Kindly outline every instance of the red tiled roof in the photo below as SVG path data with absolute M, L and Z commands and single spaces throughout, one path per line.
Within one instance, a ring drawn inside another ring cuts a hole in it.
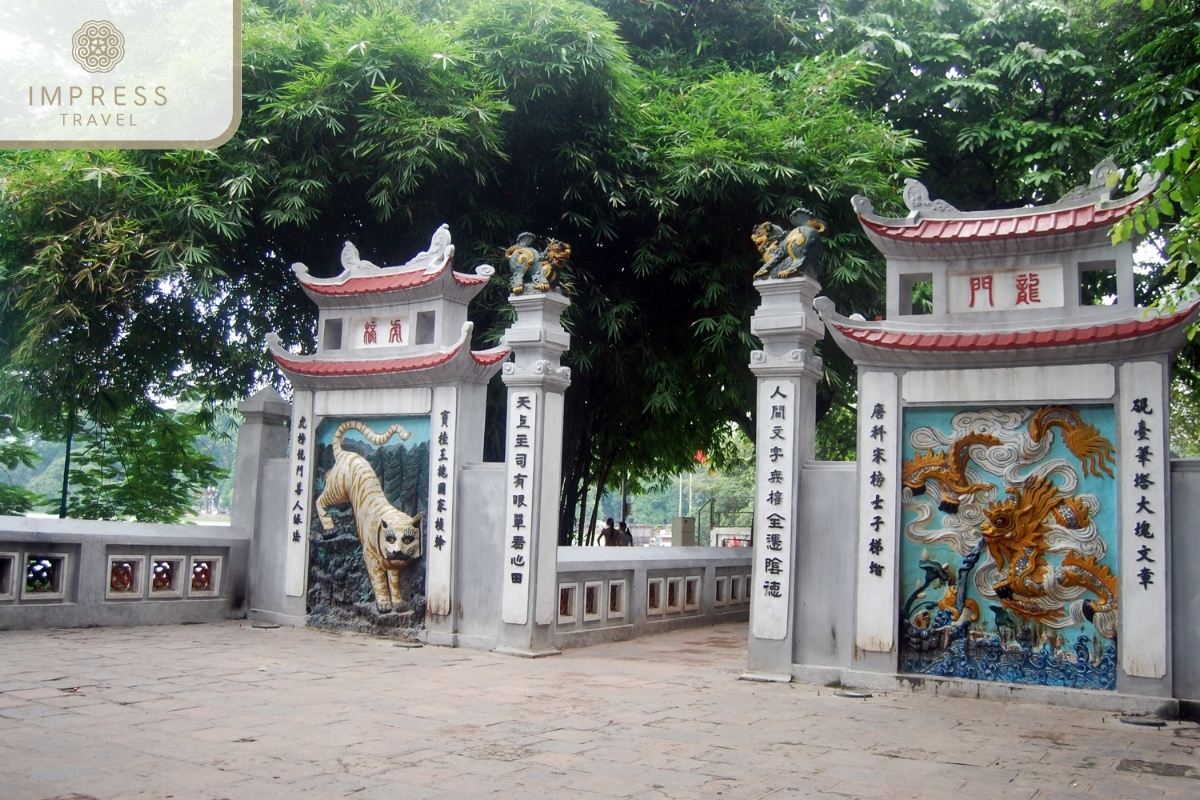
M 461 285 L 468 286 L 472 286 L 488 282 L 489 276 L 467 274 L 451 271 L 451 274 L 455 281 Z
M 1113 224 L 1137 204 L 1136 199 L 1122 205 L 1102 210 L 1093 205 L 1076 208 L 1015 216 L 998 216 L 993 218 L 923 219 L 912 225 L 890 225 L 872 221 L 859 215 L 860 223 L 869 230 L 885 238 L 907 241 L 972 241 L 999 238 L 1016 238 L 1049 235 L 1092 229 Z
M 502 348 L 492 351 L 487 351 L 481 352 L 471 351 L 472 358 L 481 366 L 490 366 L 503 360 L 510 354 L 511 350 L 508 348 Z
M 431 283 L 441 276 L 441 271 L 427 274 L 419 270 L 383 275 L 372 275 L 351 277 L 339 284 L 315 283 L 303 277 L 299 278 L 306 288 L 318 294 L 330 296 L 344 296 L 411 288 Z M 451 270 L 451 274 L 457 283 L 464 286 L 476 286 L 489 280 L 484 276 L 462 274 Z
M 296 360 L 275 356 L 278 363 L 284 368 L 301 375 L 318 376 L 341 376 L 382 374 L 425 369 L 438 366 L 448 362 L 459 352 L 459 347 L 447 353 L 434 353 L 420 356 L 375 360 L 354 360 L 342 361 L 320 360 Z
M 1194 310 L 1190 307 L 1171 316 L 1091 327 L 987 334 L 924 334 L 893 331 L 876 328 L 860 328 L 835 324 L 836 329 L 849 339 L 881 348 L 941 351 L 1000 350 L 1091 344 L 1140 337 L 1166 330 L 1179 324 Z
M 309 376 L 350 376 L 384 374 L 427 369 L 448 363 L 461 351 L 460 347 L 448 352 L 379 360 L 349 360 L 343 361 L 321 360 L 296 360 L 274 355 L 276 361 L 284 368 L 298 374 Z M 511 351 L 507 348 L 502 348 L 494 351 L 470 352 L 472 359 L 480 366 L 490 366 L 506 358 Z

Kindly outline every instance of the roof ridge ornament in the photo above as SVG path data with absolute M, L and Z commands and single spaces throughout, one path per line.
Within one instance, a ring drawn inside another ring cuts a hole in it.
M 926 186 L 918 180 L 911 178 L 906 178 L 903 193 L 903 200 L 910 211 L 914 214 L 923 211 L 946 212 L 959 212 L 957 208 L 942 199 L 932 200 Z
M 381 268 L 371 262 L 361 259 L 359 252 L 355 245 L 351 241 L 345 240 L 340 259 L 344 271 L 353 273 L 358 272 L 378 272 Z
M 1111 200 L 1111 195 L 1119 180 L 1120 170 L 1116 163 L 1110 158 L 1105 158 L 1094 167 L 1091 171 L 1088 184 L 1076 186 L 1061 196 L 1055 205 L 1060 205 L 1087 200 L 1095 202 L 1106 202 Z
M 316 278 L 311 275 L 308 267 L 302 261 L 292 264 L 291 270 L 304 283 L 315 286 L 325 286 L 342 285 L 354 279 L 420 272 L 424 275 L 434 275 L 442 272 L 447 266 L 452 264 L 455 251 L 448 226 L 443 223 L 433 234 L 429 249 L 422 251 L 402 265 L 381 267 L 369 261 L 362 259 L 356 246 L 349 240 L 345 241 L 340 257 L 342 272 L 331 278 Z

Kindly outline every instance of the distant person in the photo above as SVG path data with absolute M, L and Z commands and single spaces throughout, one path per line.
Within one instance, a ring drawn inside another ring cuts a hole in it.
M 609 547 L 614 547 L 619 545 L 619 535 L 615 527 L 613 518 L 606 519 L 606 527 L 601 531 L 601 535 L 604 546 Z
M 619 546 L 627 546 L 632 547 L 634 544 L 632 532 L 628 528 L 626 522 L 622 521 L 619 525 Z

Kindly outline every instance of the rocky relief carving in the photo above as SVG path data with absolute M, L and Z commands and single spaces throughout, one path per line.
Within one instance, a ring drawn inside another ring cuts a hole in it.
M 308 597 L 310 625 L 372 631 L 419 628 L 424 616 L 424 523 L 428 493 L 428 417 L 390 419 L 327 419 L 319 426 L 314 492 L 317 496 L 313 513 Z
M 1113 475 L 1112 407 L 1075 408 L 1048 406 L 1040 408 L 963 410 L 909 409 L 905 416 L 902 500 L 900 667 L 902 672 L 1017 683 L 1115 690 L 1118 593 L 1116 574 L 1116 487 Z

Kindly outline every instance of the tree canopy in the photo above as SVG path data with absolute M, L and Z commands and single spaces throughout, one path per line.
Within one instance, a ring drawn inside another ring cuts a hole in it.
M 1194 0 L 1106 9 L 1099 0 L 876 0 L 713 2 L 706 0 L 258 0 L 243 7 L 243 122 L 233 141 L 212 151 L 33 151 L 0 154 L 0 403 L 21 424 L 61 438 L 84 420 L 112 420 L 102 434 L 118 436 L 113 409 L 143 409 L 168 396 L 217 403 L 244 396 L 263 381 L 281 381 L 262 344 L 271 329 L 293 348 L 313 346 L 315 311 L 287 269 L 296 260 L 333 274 L 342 242 L 349 238 L 374 263 L 400 263 L 422 248 L 438 224 L 449 223 L 462 267 L 499 258 L 518 232 L 528 230 L 572 243 L 573 306 L 565 319 L 571 334 L 562 530 L 580 530 L 589 514 L 588 487 L 613 485 L 628 473 L 636 486 L 690 467 L 697 450 L 730 456 L 730 424 L 753 436 L 749 319 L 754 307 L 752 226 L 805 205 L 830 225 L 824 285 L 840 307 L 872 316 L 882 312 L 881 261 L 860 231 L 848 200 L 856 192 L 894 209 L 904 177 L 920 175 L 936 194 L 968 209 L 1056 199 L 1106 154 L 1143 160 L 1169 144 L 1161 125 L 1195 97 Z M 845 452 L 854 373 L 842 353 L 828 346 L 820 409 L 837 408 L 822 440 L 828 452 Z M 502 273 L 472 307 L 478 346 L 494 342 L 511 315 Z M 1155 20 L 1173 19 L 1169 37 Z

